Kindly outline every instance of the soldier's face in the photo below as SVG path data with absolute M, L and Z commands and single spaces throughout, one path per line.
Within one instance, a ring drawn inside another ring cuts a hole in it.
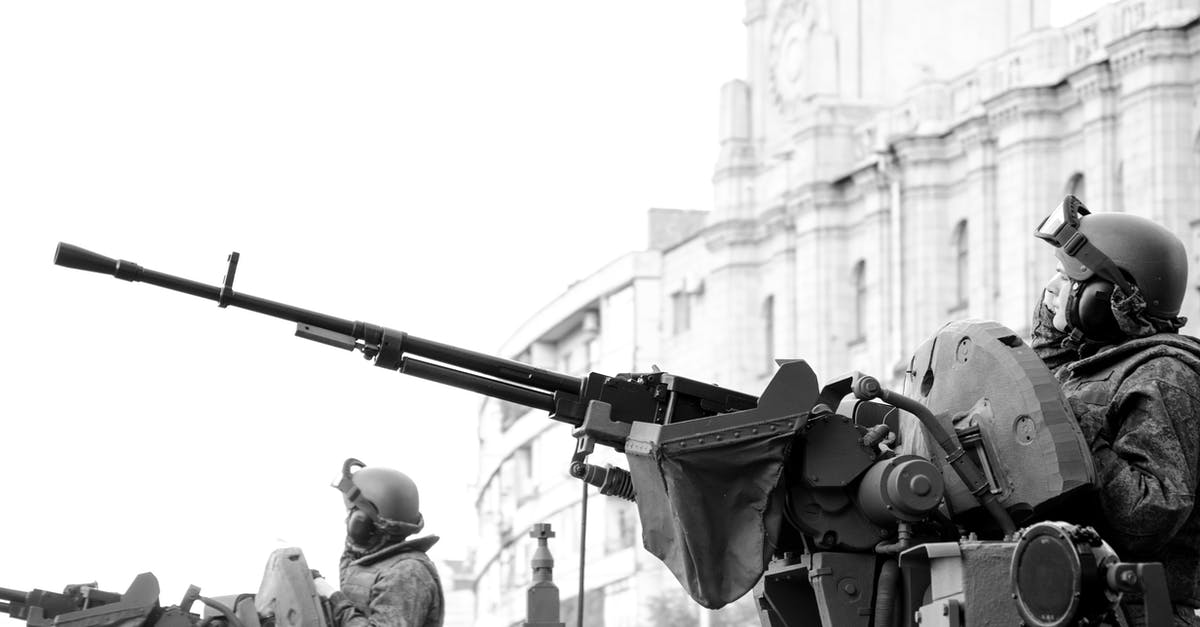
M 1056 265 L 1055 273 L 1046 284 L 1042 302 L 1054 313 L 1053 325 L 1057 330 L 1066 332 L 1068 327 L 1066 315 L 1066 304 L 1070 286 L 1070 280 L 1063 272 L 1061 263 Z

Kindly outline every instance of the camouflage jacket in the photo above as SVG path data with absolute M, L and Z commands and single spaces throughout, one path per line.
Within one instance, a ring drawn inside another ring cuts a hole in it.
M 349 551 L 343 554 L 340 565 L 341 590 L 330 597 L 335 627 L 441 627 L 444 619 L 444 598 L 441 583 L 435 566 L 425 552 L 438 540 L 438 536 L 427 536 L 385 547 L 367 555 L 359 556 Z
M 1094 511 L 1085 522 L 1096 527 L 1124 561 L 1154 561 L 1163 562 L 1173 602 L 1200 608 L 1200 511 L 1194 509 L 1200 467 L 1200 340 L 1174 333 L 1160 333 L 1085 352 L 1088 356 L 1070 361 L 1048 331 L 1045 319 L 1035 321 L 1034 347 L 1053 370 L 1092 450 L 1096 468 L 1098 489 Z

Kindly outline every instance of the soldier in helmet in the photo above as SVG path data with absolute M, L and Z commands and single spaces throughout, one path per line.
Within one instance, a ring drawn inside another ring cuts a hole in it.
M 1200 510 L 1195 508 L 1200 458 L 1200 340 L 1177 333 L 1186 320 L 1178 316 L 1187 286 L 1187 255 L 1181 240 L 1160 225 L 1138 216 L 1113 213 L 1092 214 L 1074 197 L 1069 195 L 1037 229 L 1036 236 L 1056 247 L 1057 271 L 1047 284 L 1034 318 L 1033 347 L 1055 374 L 1092 450 L 1098 485 L 1096 509 L 1089 520 L 1126 561 L 1163 562 L 1177 625 L 1198 625 L 1194 610 L 1200 606 Z M 1129 625 L 1144 624 L 1144 610 L 1137 595 L 1128 595 L 1121 608 Z
M 444 617 L 444 597 L 437 569 L 425 552 L 438 541 L 438 536 L 408 537 L 422 530 L 424 522 L 419 510 L 418 488 L 408 476 L 395 470 L 381 467 L 367 467 L 357 459 L 347 459 L 343 466 L 342 477 L 336 487 L 342 491 L 347 510 L 345 548 L 340 565 L 341 591 L 336 591 L 321 579 L 316 580 L 318 591 L 330 600 L 335 627 L 441 627 Z

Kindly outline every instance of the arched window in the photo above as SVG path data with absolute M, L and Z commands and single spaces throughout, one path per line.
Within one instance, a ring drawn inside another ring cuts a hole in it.
M 679 335 L 687 331 L 691 328 L 691 296 L 686 290 L 680 290 L 671 294 L 671 299 L 673 316 L 672 333 L 675 335 Z
M 854 290 L 854 313 L 853 322 L 854 326 L 852 342 L 864 341 L 866 334 L 867 293 L 865 269 L 865 260 L 860 260 L 853 266 L 852 277 L 852 283 Z
M 769 295 L 764 301 L 762 309 L 762 317 L 764 325 L 764 351 L 765 357 L 764 364 L 765 372 L 771 373 L 775 367 L 775 308 L 773 295 Z
M 1073 195 L 1086 204 L 1088 203 L 1085 176 L 1080 172 L 1075 172 L 1068 180 L 1065 190 L 1065 194 L 1069 195 Z
M 969 258 L 968 225 L 966 219 L 958 221 L 954 229 L 951 244 L 954 272 L 954 302 L 950 311 L 956 311 L 966 309 L 969 301 Z

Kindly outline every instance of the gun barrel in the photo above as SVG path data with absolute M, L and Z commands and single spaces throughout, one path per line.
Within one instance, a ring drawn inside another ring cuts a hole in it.
M 222 306 L 232 306 L 283 319 L 346 337 L 346 341 L 307 329 L 301 335 L 307 338 L 351 349 L 355 345 L 349 338 L 366 343 L 375 350 L 387 355 L 376 360 L 376 365 L 397 369 L 403 362 L 405 355 L 412 355 L 458 368 L 465 372 L 434 370 L 422 365 L 410 365 L 401 372 L 454 385 L 532 407 L 553 410 L 552 394 L 556 392 L 579 395 L 583 386 L 583 379 L 529 365 L 428 340 L 368 323 L 340 318 L 254 296 L 232 291 L 232 274 L 236 266 L 236 253 L 230 257 L 230 270 L 224 286 L 210 285 L 145 268 L 133 262 L 110 258 L 74 245 L 60 242 L 55 252 L 54 263 L 65 267 L 106 274 L 132 282 L 142 282 L 218 302 Z
M 444 367 L 434 363 L 405 357 L 399 372 L 420 378 L 457 387 L 521 405 L 549 412 L 554 412 L 554 402 L 552 394 L 519 386 L 456 369 Z
M 25 603 L 27 599 L 27 592 L 8 588 L 0 587 L 0 601 L 6 601 L 12 603 Z
M 560 391 L 571 394 L 579 394 L 583 383 L 580 378 L 534 367 L 517 361 L 505 359 L 407 335 L 404 340 L 406 353 L 451 365 L 467 370 L 481 373 L 496 378 L 549 392 Z
M 61 241 L 56 248 L 54 263 L 65 267 L 106 274 L 132 282 L 142 282 L 272 316 L 315 326 L 361 339 L 369 339 L 361 328 L 368 325 L 245 294 L 241 294 L 215 286 L 144 268 L 136 263 L 125 260 L 116 260 Z

